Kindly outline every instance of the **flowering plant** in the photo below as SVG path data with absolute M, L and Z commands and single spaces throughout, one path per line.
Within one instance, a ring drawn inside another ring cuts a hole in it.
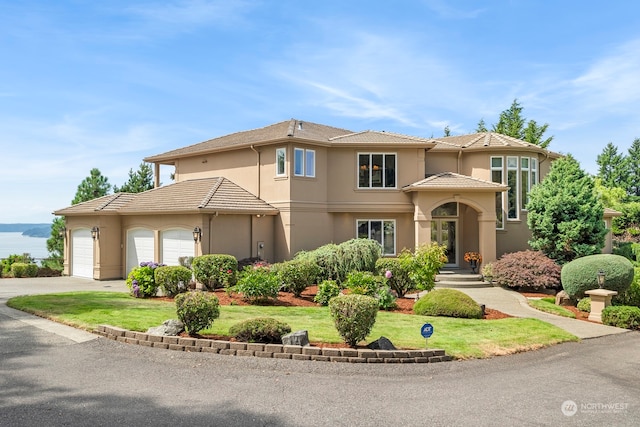
M 158 285 L 155 281 L 154 273 L 156 268 L 165 265 L 152 262 L 141 262 L 139 267 L 132 269 L 127 278 L 126 283 L 131 292 L 132 295 L 137 298 L 141 298 L 155 296 L 157 291 Z
M 477 252 L 466 252 L 464 255 L 464 260 L 467 262 L 476 261 L 479 263 L 483 262 L 482 261 L 482 256 Z

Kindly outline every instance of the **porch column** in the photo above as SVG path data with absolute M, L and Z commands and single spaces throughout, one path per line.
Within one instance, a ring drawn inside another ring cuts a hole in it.
M 485 264 L 496 261 L 496 218 L 494 213 L 493 215 L 487 214 L 480 214 L 479 212 L 478 217 L 479 251 L 483 258 L 483 263 Z
M 426 215 L 421 211 L 416 204 L 414 212 L 414 245 L 416 249 L 423 244 L 431 244 L 431 226 L 432 218 L 430 214 Z

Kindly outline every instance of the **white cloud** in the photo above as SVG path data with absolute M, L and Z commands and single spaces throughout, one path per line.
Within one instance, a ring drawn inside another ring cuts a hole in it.
M 242 15 L 250 6 L 249 2 L 241 1 L 215 0 L 177 0 L 160 4 L 153 2 L 141 6 L 139 5 L 129 7 L 127 11 L 132 14 L 140 17 L 149 22 L 166 25 L 208 25 L 212 23 L 229 25 L 242 19 Z

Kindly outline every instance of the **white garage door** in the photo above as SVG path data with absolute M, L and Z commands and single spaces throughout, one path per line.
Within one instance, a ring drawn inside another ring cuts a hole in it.
M 81 229 L 72 230 L 71 242 L 72 240 L 71 251 L 71 275 L 74 276 L 89 278 L 93 278 L 94 254 L 94 243 L 92 238 L 90 229 L 86 228 Z
M 126 260 L 127 260 L 126 267 L 127 267 L 126 271 L 127 275 L 134 267 L 138 267 L 141 262 L 155 261 L 154 240 L 154 234 L 153 230 L 139 228 L 137 229 L 128 230 L 127 235 Z
M 194 249 L 193 232 L 186 229 L 170 229 L 172 230 L 167 230 L 162 233 L 162 263 L 169 265 L 179 265 L 179 257 L 194 257 Z

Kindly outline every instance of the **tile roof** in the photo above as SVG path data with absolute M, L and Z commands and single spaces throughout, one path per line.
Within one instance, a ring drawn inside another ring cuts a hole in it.
M 483 132 L 471 134 L 445 137 L 433 139 L 437 145 L 430 151 L 457 151 L 461 149 L 478 150 L 485 150 L 488 148 L 527 148 L 539 152 L 545 153 L 554 158 L 562 156 L 560 154 L 549 151 L 537 145 L 519 139 L 493 132 Z
M 456 190 L 463 191 L 467 190 L 480 191 L 488 191 L 492 192 L 499 191 L 506 191 L 508 187 L 504 185 L 450 172 L 444 172 L 426 178 L 422 180 L 403 187 L 403 191 L 407 192 L 414 191 L 421 191 Z
M 401 144 L 417 144 L 421 146 L 433 146 L 437 143 L 433 139 L 429 139 L 383 131 L 374 131 L 369 130 L 365 131 L 343 135 L 331 138 L 331 142 L 337 145 L 352 143 L 369 144 L 392 144 L 396 145 Z
M 68 216 L 73 215 L 102 214 L 108 211 L 119 214 L 161 214 L 184 213 L 199 213 L 216 212 L 220 213 L 263 214 L 274 215 L 278 213 L 277 209 L 225 178 L 217 177 L 189 180 L 171 184 L 136 194 L 126 193 L 119 193 L 73 206 L 54 212 L 55 214 Z M 122 203 L 118 204 L 109 202 L 108 198 L 122 199 Z
M 98 214 L 117 213 L 119 209 L 125 206 L 135 198 L 137 194 L 129 193 L 117 193 L 115 194 L 108 195 L 74 205 L 55 211 L 54 214 L 57 215 L 90 214 L 91 213 Z
M 192 145 L 145 158 L 144 161 L 152 163 L 172 160 L 176 158 L 190 156 L 217 151 L 226 150 L 284 140 L 289 138 L 328 143 L 331 138 L 342 135 L 354 133 L 352 131 L 295 119 L 277 123 L 261 128 L 234 133 L 212 139 Z

